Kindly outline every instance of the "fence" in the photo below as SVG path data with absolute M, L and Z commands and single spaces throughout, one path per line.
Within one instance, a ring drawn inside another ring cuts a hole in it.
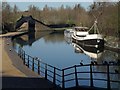
M 36 72 L 40 75 L 44 75 L 45 79 L 47 79 L 51 81 L 56 85 L 58 85 L 62 88 L 67 88 L 65 87 L 65 83 L 66 83 L 70 81 L 75 81 L 75 87 L 76 87 L 80 86 L 79 81 L 80 80 L 88 80 L 90 81 L 90 85 L 88 86 L 93 87 L 94 87 L 94 80 L 105 81 L 107 82 L 107 86 L 106 86 L 108 90 L 112 89 L 111 88 L 111 82 L 114 82 L 120 84 L 120 80 L 111 80 L 110 77 L 111 74 L 117 75 L 120 74 L 119 72 L 115 73 L 117 72 L 110 72 L 110 66 L 118 66 L 119 64 L 114 65 L 114 64 L 109 65 L 109 64 L 104 65 L 102 64 L 95 64 L 79 65 L 75 65 L 67 68 L 61 69 L 58 68 L 43 62 L 44 61 L 40 61 L 42 60 L 36 57 L 31 57 L 30 55 L 26 54 L 24 50 L 20 48 L 18 50 L 18 54 L 23 61 L 23 65 L 24 64 L 29 68 Z M 93 71 L 93 67 L 95 66 L 102 66 L 106 67 L 107 71 L 108 72 L 103 72 Z M 94 73 L 98 73 L 98 74 L 100 73 L 105 74 L 107 75 L 107 79 L 94 78 L 93 75 Z M 90 77 L 86 78 L 79 78 L 78 75 L 81 74 L 84 73 L 89 74 Z M 89 67 L 89 71 L 79 71 L 77 70 L 81 67 Z M 74 75 L 75 77 L 71 79 L 67 79 L 66 81 L 66 77 L 69 77 L 70 75 Z M 66 74 L 65 72 L 69 70 L 72 69 L 71 71 L 73 71 Z

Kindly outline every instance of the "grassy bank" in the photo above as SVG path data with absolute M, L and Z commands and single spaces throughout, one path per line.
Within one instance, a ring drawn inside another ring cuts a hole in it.
M 120 39 L 118 37 L 110 36 L 106 36 L 105 39 L 106 43 L 105 44 L 112 47 L 120 48 Z

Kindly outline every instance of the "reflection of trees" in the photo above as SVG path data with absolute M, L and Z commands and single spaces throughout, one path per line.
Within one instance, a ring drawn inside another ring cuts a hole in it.
M 50 31 L 42 31 L 40 32 L 35 32 L 35 39 L 37 40 L 45 36 L 46 35 L 50 34 L 52 32 Z
M 12 43 L 13 48 L 16 50 L 17 50 L 17 46 L 23 47 L 24 46 L 16 42 L 16 39 L 14 39 Z
M 112 61 L 117 61 L 118 56 L 119 54 L 118 53 L 106 50 L 105 49 L 99 60 L 100 63 L 102 63 L 102 61 L 109 61 L 107 62 Z
M 48 32 L 34 32 L 36 33 L 32 32 L 28 34 L 24 35 L 23 35 L 19 37 L 16 38 L 14 44 L 16 42 L 17 43 L 22 47 L 26 45 L 27 45 L 31 46 L 34 42 L 46 35 L 50 33 L 51 32 L 46 31 Z
M 22 47 L 26 45 L 29 45 L 29 43 L 25 40 L 22 38 L 19 37 L 15 39 L 14 42 L 15 43 L 19 44 L 20 47 Z
M 59 43 L 64 42 L 64 34 L 60 33 L 52 33 L 54 34 L 50 34 L 44 37 L 43 37 L 46 43 L 52 42 L 53 43 Z

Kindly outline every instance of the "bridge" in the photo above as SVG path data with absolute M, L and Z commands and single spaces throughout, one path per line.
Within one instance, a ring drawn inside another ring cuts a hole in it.
M 22 15 L 20 19 L 16 21 L 15 29 L 20 30 L 18 29 L 23 29 L 23 27 L 27 26 L 27 28 L 26 29 L 30 31 L 28 32 L 32 32 L 36 30 L 37 28 L 36 27 L 40 28 L 42 27 L 38 27 L 42 25 L 44 28 L 45 29 L 49 29 L 62 28 L 71 27 L 75 25 L 76 24 L 52 24 L 48 25 L 44 23 L 43 22 L 38 20 L 34 18 L 30 15 L 31 16 L 24 16 Z M 38 24 L 40 25 L 37 25 Z

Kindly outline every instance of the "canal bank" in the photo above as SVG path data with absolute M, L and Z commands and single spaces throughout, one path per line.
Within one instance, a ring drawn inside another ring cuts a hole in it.
M 17 54 L 14 50 L 12 46 L 11 37 L 12 36 L 17 34 L 15 33 L 7 33 L 9 34 L 5 34 L 2 36 L 1 34 L 0 43 L 1 56 L 0 58 L 2 58 L 1 61 L 2 63 L 0 67 L 1 67 L 0 78 L 2 78 L 2 89 L 15 88 L 32 88 L 30 89 L 35 88 L 52 88 L 55 86 L 52 83 L 47 80 L 46 80 L 42 77 L 31 70 L 29 69 L 24 65 L 23 64 L 22 60 L 19 58 Z M 19 34 L 21 34 L 20 32 Z M 18 35 L 18 32 L 17 33 Z
M 21 61 L 17 54 L 12 47 L 12 45 L 11 38 L 1 38 L 3 39 L 3 43 L 2 56 L 2 68 L 3 72 L 2 70 L 3 74 L 1 75 L 6 76 L 19 76 L 19 75 L 23 77 L 27 76 L 30 77 L 34 77 L 32 76 L 37 77 L 38 77 L 38 75 L 27 69 L 23 64 L 22 59 Z
M 105 42 L 105 45 L 104 46 L 106 50 L 109 50 L 120 53 L 120 39 L 118 37 L 108 36 L 104 38 Z

